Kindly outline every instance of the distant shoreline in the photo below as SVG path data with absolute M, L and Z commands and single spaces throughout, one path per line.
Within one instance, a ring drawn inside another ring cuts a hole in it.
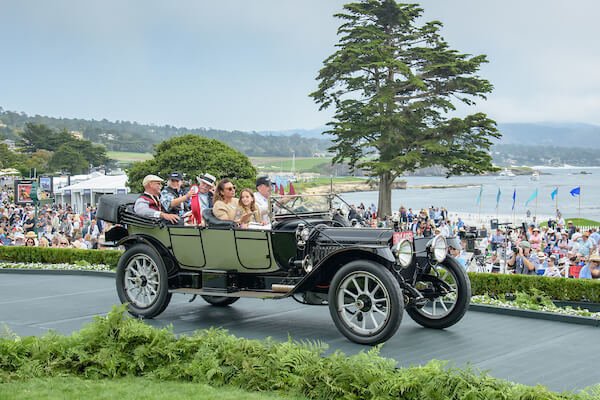
M 374 185 L 364 182 L 347 182 L 343 183 L 333 183 L 333 185 L 322 185 L 304 189 L 304 194 L 321 194 L 330 193 L 332 188 L 334 193 L 363 192 L 378 191 L 378 185 Z M 437 184 L 415 185 L 407 186 L 406 182 L 395 182 L 392 190 L 404 190 L 408 188 L 413 189 L 447 189 L 462 188 L 477 187 L 480 185 L 468 184 Z

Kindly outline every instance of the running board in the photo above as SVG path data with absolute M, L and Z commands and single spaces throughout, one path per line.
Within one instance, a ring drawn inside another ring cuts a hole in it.
M 287 293 L 268 291 L 250 291 L 244 290 L 232 292 L 221 292 L 212 290 L 208 290 L 191 288 L 180 288 L 176 289 L 169 290 L 170 293 L 177 293 L 197 295 L 204 296 L 227 297 L 252 298 L 271 299 L 278 299 L 288 297 Z

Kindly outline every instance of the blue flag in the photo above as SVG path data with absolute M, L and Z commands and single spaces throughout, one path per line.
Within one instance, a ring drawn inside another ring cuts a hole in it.
M 525 203 L 525 207 L 527 207 L 530 202 L 535 199 L 538 195 L 538 189 L 535 189 L 535 190 L 530 197 Z
M 558 193 L 558 187 L 556 187 L 551 193 L 551 199 L 554 200 Z
M 513 211 L 515 207 L 516 195 L 516 189 L 514 189 L 512 197 L 512 209 Z
M 480 190 L 476 200 L 476 204 L 479 205 L 481 201 L 482 193 L 483 186 L 481 184 L 480 189 Z
M 499 187 L 498 190 L 496 198 L 496 208 L 498 208 L 501 195 L 501 191 Z
M 573 188 L 570 192 L 571 196 L 575 197 L 580 195 L 580 186 Z

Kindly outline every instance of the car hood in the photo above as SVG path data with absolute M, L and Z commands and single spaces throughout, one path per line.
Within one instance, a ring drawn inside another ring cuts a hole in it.
M 388 244 L 392 238 L 393 233 L 393 229 L 381 229 L 359 228 L 343 228 L 333 227 L 322 229 L 316 239 L 319 244 L 332 244 L 336 243 L 343 244 L 374 245 L 388 245 Z

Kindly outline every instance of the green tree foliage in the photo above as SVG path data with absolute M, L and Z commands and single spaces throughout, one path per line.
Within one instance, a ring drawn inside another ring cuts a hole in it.
M 29 155 L 20 155 L 17 162 L 15 163 L 15 167 L 21 172 L 22 176 L 29 176 L 31 170 L 35 169 L 37 174 L 43 174 L 47 173 L 52 172 L 49 165 L 51 159 L 53 154 L 52 152 L 45 150 L 38 150 L 33 153 Z
M 311 96 L 323 109 L 334 107 L 335 113 L 328 132 L 334 135 L 334 163 L 346 161 L 353 167 L 363 168 L 379 180 L 379 213 L 388 216 L 391 212 L 391 185 L 394 179 L 404 172 L 439 164 L 447 168 L 448 174 L 475 173 L 493 169 L 488 150 L 492 143 L 490 139 L 499 137 L 495 122 L 481 112 L 462 118 L 448 116 L 455 108 L 454 101 L 474 106 L 474 99 L 492 91 L 492 84 L 476 75 L 482 63 L 487 62 L 484 55 L 470 56 L 451 49 L 438 32 L 442 24 L 436 21 L 416 25 L 424 11 L 416 4 L 399 4 L 392 0 L 366 0 L 345 5 L 345 12 L 335 15 L 344 21 L 338 30 L 340 37 L 337 51 L 326 59 L 318 75 L 319 87 Z
M 84 155 L 68 144 L 62 144 L 54 153 L 49 164 L 50 168 L 54 171 L 67 171 L 71 174 L 82 174 L 87 172 L 89 168 L 89 164 Z
M 21 134 L 20 146 L 22 152 L 33 157 L 36 153 L 45 152 L 43 157 L 39 157 L 35 160 L 27 159 L 20 162 L 20 169 L 27 171 L 31 168 L 37 168 L 39 173 L 46 172 L 63 171 L 75 174 L 87 172 L 90 166 L 96 166 L 105 165 L 108 160 L 105 147 L 101 145 L 97 145 L 88 140 L 83 140 L 75 137 L 65 129 L 56 131 L 42 124 L 26 123 L 25 128 Z M 51 156 L 48 160 L 45 156 L 49 151 Z
M 21 139 L 19 142 L 21 152 L 24 153 L 30 154 L 40 149 L 53 151 L 55 149 L 50 146 L 56 133 L 50 128 L 45 125 L 31 123 L 27 123 L 21 135 Z
M 4 143 L 0 143 L 0 169 L 8 168 L 14 166 L 17 160 L 17 154 L 10 150 L 6 144 Z
M 164 178 L 174 171 L 180 171 L 195 182 L 195 177 L 203 173 L 211 173 L 219 179 L 227 177 L 233 179 L 239 187 L 254 187 L 254 180 L 256 176 L 256 170 L 246 156 L 221 142 L 195 135 L 184 135 L 167 140 L 157 145 L 153 158 L 147 161 L 134 163 L 131 168 L 127 170 L 128 180 L 128 185 L 133 192 L 140 192 L 144 189 L 141 184 L 143 177 L 149 174 L 156 174 Z

